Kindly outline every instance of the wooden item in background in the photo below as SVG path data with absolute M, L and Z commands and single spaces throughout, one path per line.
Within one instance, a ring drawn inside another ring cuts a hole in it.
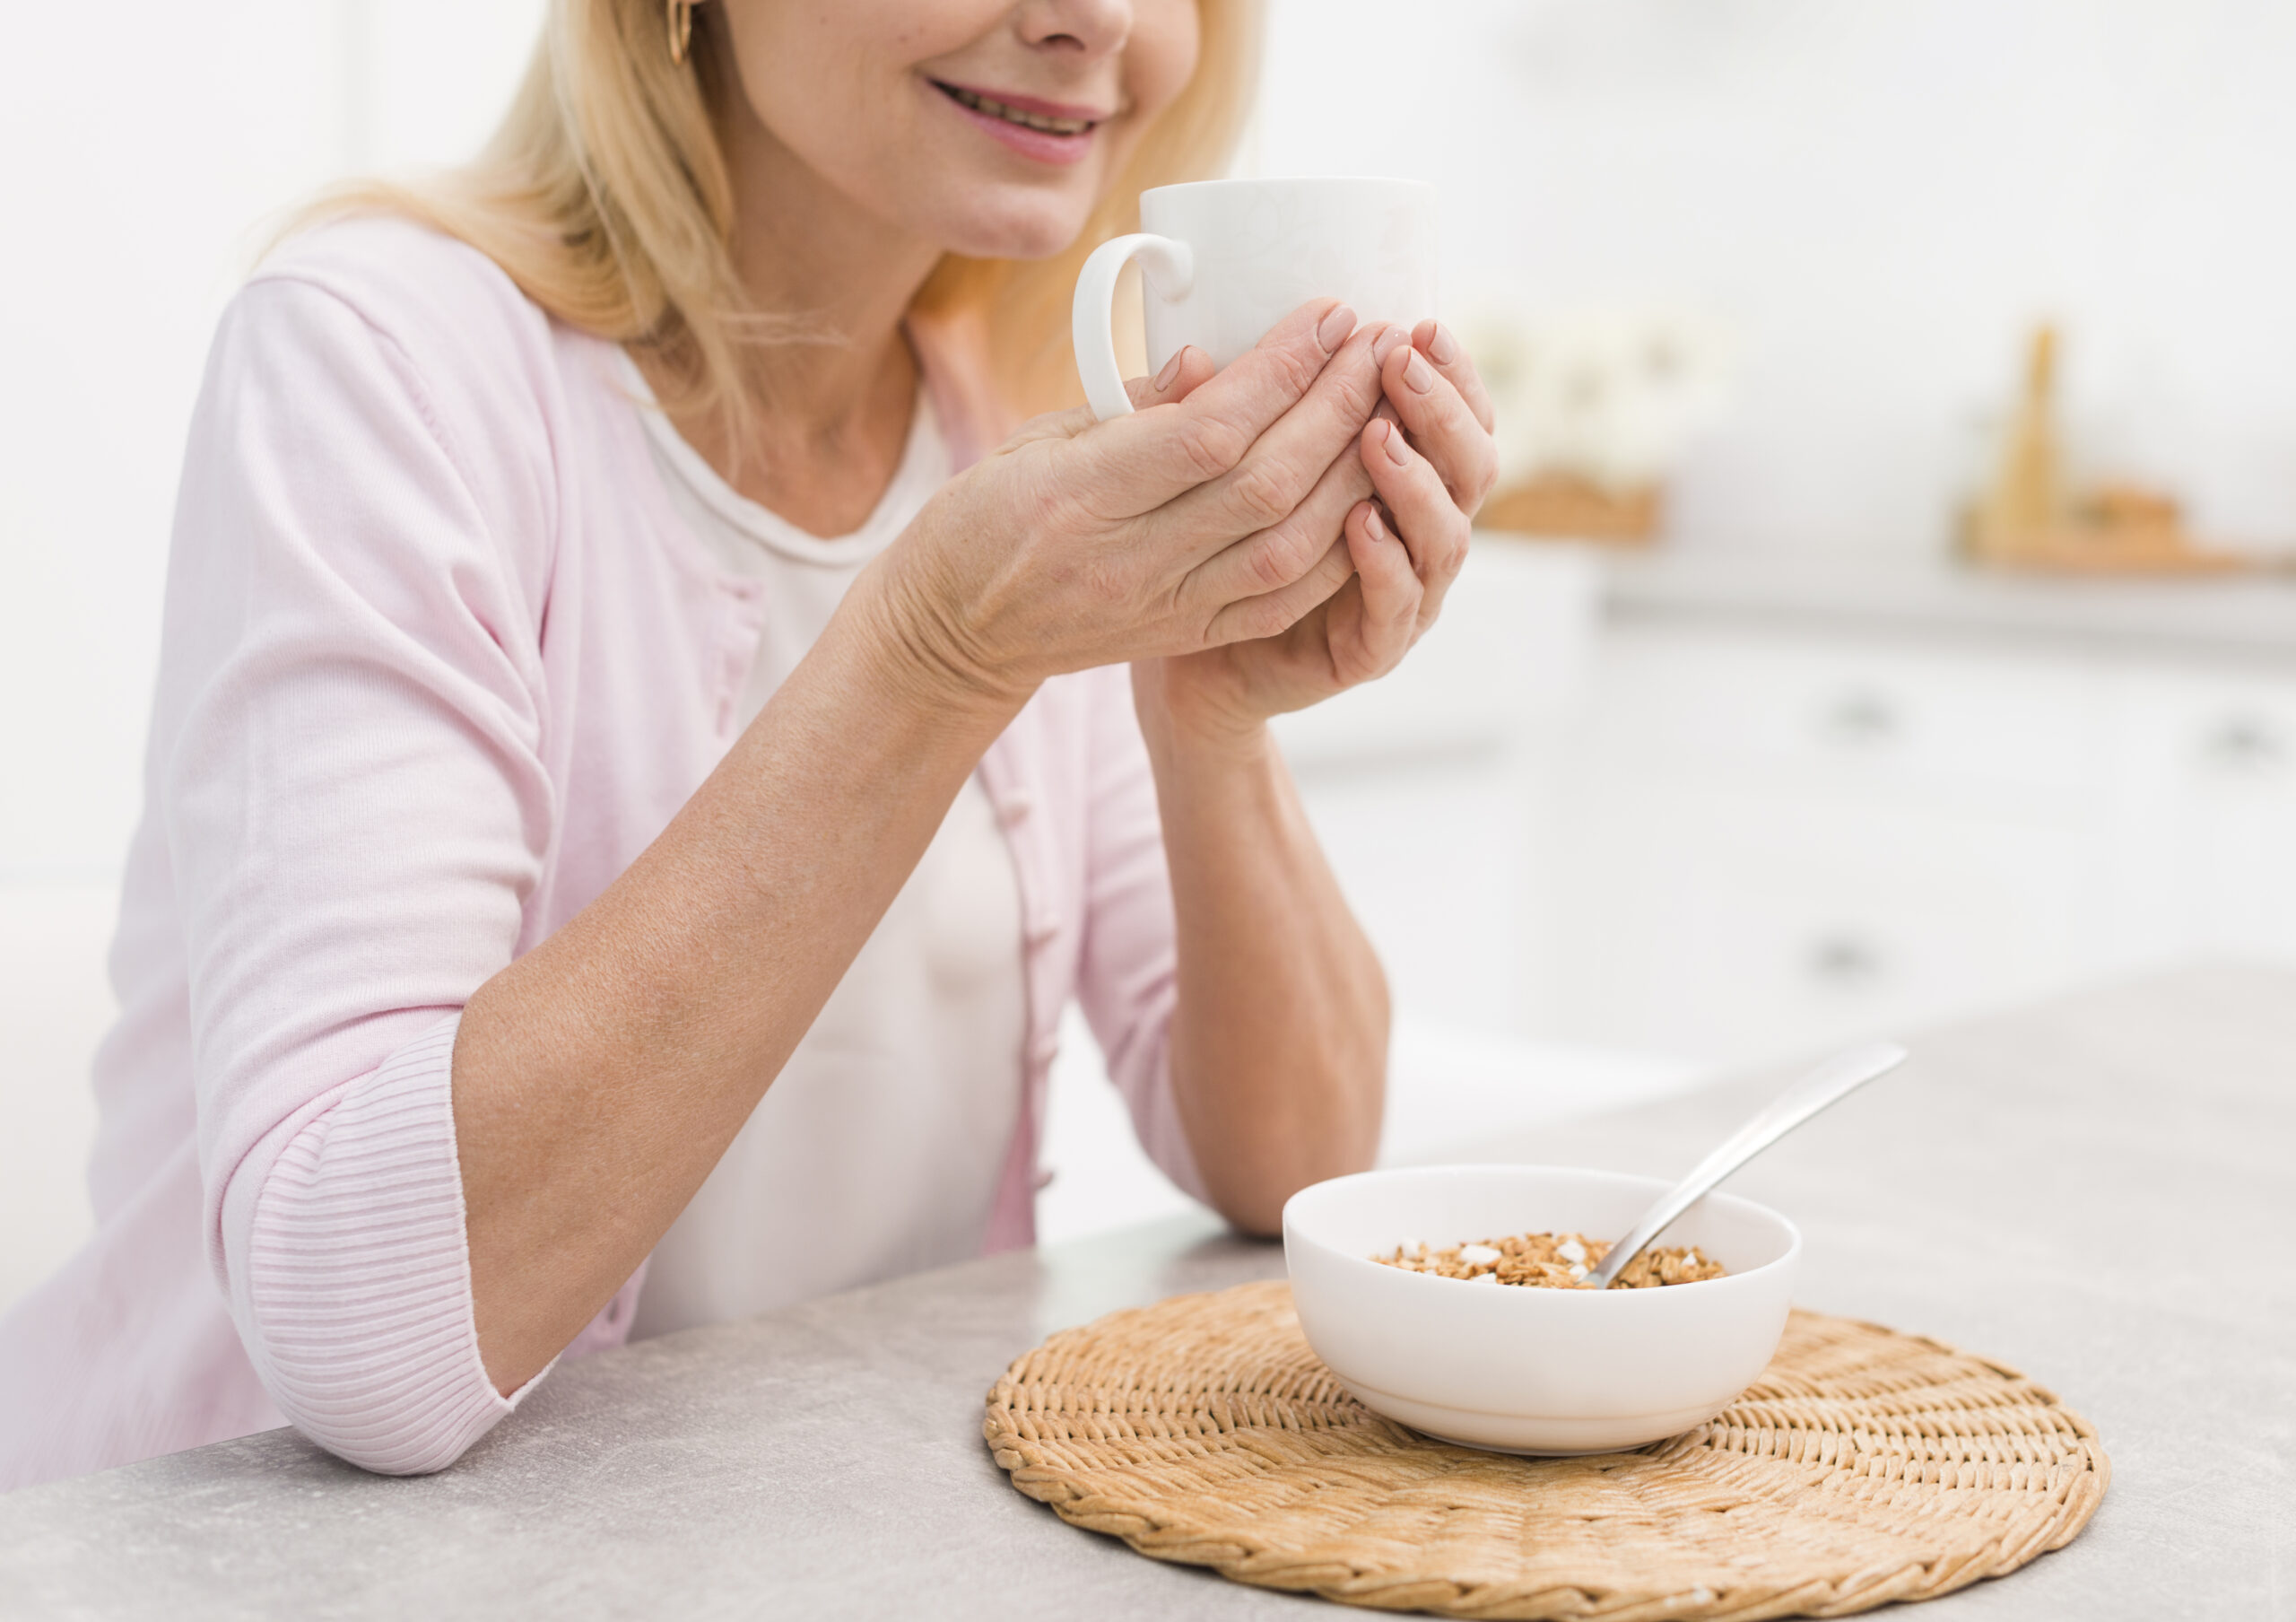
M 1966 518 L 1962 550 L 1976 562 L 2005 569 L 2088 574 L 2179 574 L 2234 572 L 2256 566 L 2253 559 L 2201 545 L 2184 529 L 2179 504 L 2167 494 L 2128 483 L 2106 484 L 2076 499 L 2068 490 L 2057 410 L 2057 336 L 2052 326 L 2038 327 L 2029 345 L 2024 384 L 1994 482 Z
M 1381 1609 L 1494 1618 L 1829 1617 L 1939 1595 L 2013 1569 L 2073 1539 L 2101 1501 L 2109 1468 L 2091 1425 L 2010 1368 L 1879 1327 L 1797 1312 L 1768 1372 L 1708 1426 L 1640 1451 L 1569 1459 L 1523 1459 L 1435 1443 L 1370 1412 L 1346 1393 L 1302 1339 L 1285 1283 L 1271 1280 L 1116 1313 L 1051 1339 L 1016 1362 L 989 1396 L 984 1435 L 1014 1487 L 1081 1528 L 1117 1536 L 1152 1557 L 1211 1566 L 1234 1580 Z
M 1550 471 L 1534 479 L 1497 491 L 1488 498 L 1476 518 L 1480 528 L 1541 537 L 1584 540 L 1622 545 L 1646 545 L 1655 541 L 1661 508 L 1660 492 L 1653 486 L 1619 492 L 1577 475 Z

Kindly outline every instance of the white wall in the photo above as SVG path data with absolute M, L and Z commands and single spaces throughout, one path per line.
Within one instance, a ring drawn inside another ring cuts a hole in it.
M 18 7 L 0 63 L 0 212 L 9 244 L 0 285 L 0 352 L 9 356 L 10 385 L 0 393 L 0 875 L 106 874 L 117 866 L 134 803 L 135 755 L 154 658 L 159 585 L 179 445 L 213 312 L 230 284 L 257 217 L 327 173 L 336 158 L 333 75 L 312 75 L 335 52 L 333 19 L 325 8 L 274 0 L 223 7 L 128 1 L 100 14 L 75 6 Z
M 1389 171 L 1426 175 L 1445 185 L 1450 285 L 1508 289 L 1541 306 L 1640 296 L 1700 303 L 1730 318 L 1746 342 L 1739 407 L 1698 455 L 1678 494 L 1677 530 L 1691 545 L 1932 548 L 1977 445 L 1971 420 L 2000 399 L 2025 322 L 2043 310 L 2066 318 L 2076 402 L 2098 444 L 2189 491 L 2212 528 L 2255 539 L 2296 538 L 2296 374 L 2287 289 L 2296 286 L 2296 228 L 2277 194 L 2296 119 L 2283 78 L 2296 56 L 2296 7 L 2233 0 L 1461 0 L 1404 8 L 1377 0 L 1274 0 L 1267 91 L 1250 161 L 1265 172 Z M 273 213 L 346 168 L 446 161 L 476 144 L 517 78 L 541 0 L 239 0 L 194 6 L 120 0 L 94 22 L 83 7 L 22 7 L 0 60 L 0 337 L 14 384 L 0 395 L 0 880 L 111 873 L 131 820 L 175 463 L 210 326 Z
M 156 657 L 160 596 L 180 448 L 214 318 L 284 208 L 344 171 L 448 161 L 477 143 L 514 85 L 532 40 L 541 0 L 240 0 L 190 5 L 119 0 L 105 7 L 21 5 L 11 14 L 0 65 L 0 347 L 10 365 L 0 396 L 0 1304 L 68 1251 L 85 1224 L 79 1151 L 93 1123 L 86 1065 L 112 1007 L 101 968 L 114 907 L 113 885 L 137 806 L 141 745 Z
M 2185 491 L 2206 529 L 2256 543 L 2296 544 L 2296 222 L 2283 199 L 2296 135 L 2296 9 L 2271 0 L 1465 0 L 1405 7 L 1378 0 L 1276 0 L 1268 87 L 1253 158 L 1261 173 L 1405 173 L 1443 184 L 1450 288 L 1503 288 L 1538 306 L 1657 299 L 1718 312 L 1745 345 L 1737 410 L 1697 456 L 1677 492 L 1676 537 L 1700 546 L 1935 551 L 1982 441 L 1978 421 L 2005 399 L 2024 332 L 2043 314 L 2065 322 L 2073 414 L 2098 456 Z
M 1691 546 L 1931 548 L 1975 446 L 1970 420 L 2002 396 L 2022 328 L 2039 312 L 2066 318 L 2079 414 L 2099 440 L 2197 497 L 2202 520 L 2230 536 L 2296 537 L 2296 372 L 2283 302 L 2296 276 L 2296 233 L 2278 196 L 2283 154 L 2296 149 L 2295 9 L 2255 0 L 1275 0 L 1268 91 L 1249 161 L 1262 171 L 1423 174 L 1445 186 L 1451 286 L 1507 289 L 1538 306 L 1650 297 L 1711 307 L 1739 327 L 1747 359 L 1736 414 L 1699 453 L 1678 494 L 1679 538 Z M 11 366 L 0 399 L 0 940 L 50 973 L 30 1007 L 77 1012 L 0 1058 L 0 1145 L 29 1142 L 16 1105 L 80 1087 L 102 998 L 95 927 L 133 819 L 175 467 L 213 318 L 278 210 L 346 169 L 447 161 L 474 146 L 521 70 L 541 0 L 230 0 L 191 5 L 118 0 L 107 7 L 17 6 L 0 69 L 0 349 Z M 7 1004 L 0 1038 L 29 1015 Z
M 95 1133 L 96 1108 L 88 1080 L 88 1060 L 115 1010 L 100 969 L 116 914 L 116 891 L 108 884 L 55 882 L 0 888 L 0 1309 L 60 1264 L 79 1244 L 92 1224 L 83 1182 L 84 1149 Z
M 140 742 L 155 661 L 159 597 L 180 447 L 215 315 L 286 207 L 352 168 L 444 161 L 476 144 L 517 80 L 540 12 L 539 0 L 240 0 L 194 5 L 119 0 L 97 13 L 72 5 L 17 7 L 0 60 L 0 351 L 9 357 L 9 387 L 0 390 L 0 883 L 106 876 L 116 870 L 135 811 Z

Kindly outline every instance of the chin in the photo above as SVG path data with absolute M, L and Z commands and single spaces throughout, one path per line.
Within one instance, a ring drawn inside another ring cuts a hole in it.
M 963 206 L 947 213 L 945 230 L 938 234 L 949 251 L 976 258 L 1042 259 L 1057 255 L 1074 242 L 1091 214 L 1092 199 L 1025 191 L 1015 196 L 1013 187 L 1000 186 L 973 189 Z

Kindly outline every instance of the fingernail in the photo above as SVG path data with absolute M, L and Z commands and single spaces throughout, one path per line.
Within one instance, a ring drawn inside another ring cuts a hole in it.
M 1410 453 L 1403 434 L 1396 425 L 1390 423 L 1381 423 L 1384 447 L 1390 461 L 1399 467 L 1408 465 Z
M 1436 375 L 1432 369 L 1414 348 L 1404 371 L 1404 380 L 1413 392 L 1423 394 L 1430 392 L 1434 385 Z
M 1383 365 L 1387 359 L 1399 345 L 1407 341 L 1408 334 L 1405 329 L 1391 326 L 1385 330 L 1374 343 L 1373 351 L 1376 361 Z
M 1459 347 L 1455 337 L 1448 327 L 1438 322 L 1434 327 L 1428 347 L 1428 353 L 1438 364 L 1449 365 L 1458 358 Z
M 1356 315 L 1350 307 L 1341 304 L 1326 314 L 1318 328 L 1318 342 L 1327 354 L 1335 353 L 1352 333 L 1357 324 Z
M 1387 538 L 1387 532 L 1376 507 L 1368 508 L 1364 527 L 1368 536 L 1375 541 L 1382 541 Z
M 1176 379 L 1181 369 L 1186 354 L 1186 345 L 1174 353 L 1156 375 L 1152 385 L 1159 393 L 1167 390 Z

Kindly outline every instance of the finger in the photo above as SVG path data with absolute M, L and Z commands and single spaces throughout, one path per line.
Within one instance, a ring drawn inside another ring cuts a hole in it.
M 1176 403 L 1184 399 L 1216 373 L 1208 353 L 1193 344 L 1184 344 L 1152 378 L 1132 379 L 1125 386 L 1136 409 L 1144 411 L 1157 406 Z
M 1334 300 L 1318 300 L 1302 307 L 1272 329 L 1258 344 L 1169 407 L 1160 406 L 1110 420 L 1076 436 L 1077 447 L 1089 459 L 1077 476 L 1108 519 L 1144 513 L 1237 467 L 1266 430 L 1305 397 L 1356 327 L 1353 312 Z
M 1361 613 L 1354 617 L 1344 643 L 1335 637 L 1332 653 L 1335 672 L 1349 684 L 1370 680 L 1396 667 L 1417 637 L 1426 589 L 1402 539 L 1381 519 L 1375 503 L 1363 501 L 1350 512 L 1344 532 L 1353 571 L 1361 583 Z
M 1457 389 L 1413 344 L 1399 342 L 1383 354 L 1382 388 L 1416 446 L 1433 464 L 1459 509 L 1472 516 L 1496 481 L 1496 451 L 1492 437 Z
M 1344 536 L 1335 536 L 1305 575 L 1277 590 L 1225 604 L 1213 615 L 1204 637 L 1204 646 L 1215 646 L 1281 635 L 1343 589 L 1354 572 L 1350 550 Z
M 1370 327 L 1350 338 L 1297 405 L 1266 430 L 1233 470 L 1176 499 L 1150 520 L 1151 536 L 1197 538 L 1206 558 L 1238 537 L 1279 529 L 1288 516 L 1316 490 L 1335 461 L 1341 460 L 1380 399 L 1375 344 L 1383 328 Z M 1342 506 L 1317 537 L 1320 545 L 1335 536 L 1345 509 Z M 1272 576 L 1260 589 L 1278 583 Z
M 1414 571 L 1425 591 L 1419 606 L 1419 630 L 1431 624 L 1466 555 L 1470 524 L 1431 464 L 1411 447 L 1405 433 L 1394 424 L 1375 419 L 1363 431 L 1360 453 L 1377 493 L 1393 519 L 1393 527 L 1410 553 Z
M 1023 423 L 988 455 L 995 457 L 1012 454 L 1024 446 L 1039 441 L 1072 440 L 1093 425 L 1096 420 L 1089 406 L 1077 407 L 1043 414 Z
M 1216 372 L 1208 353 L 1195 345 L 1184 345 L 1154 377 L 1128 379 L 1124 386 L 1136 410 L 1145 412 L 1156 406 L 1178 402 Z M 1025 423 L 997 449 L 1001 454 L 1034 440 L 1072 439 L 1095 425 L 1097 419 L 1088 406 L 1042 414 Z
M 1349 510 L 1374 491 L 1361 456 L 1344 452 L 1330 459 L 1316 486 L 1279 523 L 1233 543 L 1190 571 L 1177 597 L 1176 608 L 1184 622 L 1212 622 L 1231 605 L 1283 591 L 1316 568 L 1339 541 Z
M 1422 322 L 1413 330 L 1412 342 L 1447 380 L 1456 388 L 1482 427 L 1487 432 L 1495 430 L 1495 412 L 1478 370 L 1453 331 L 1432 319 Z

